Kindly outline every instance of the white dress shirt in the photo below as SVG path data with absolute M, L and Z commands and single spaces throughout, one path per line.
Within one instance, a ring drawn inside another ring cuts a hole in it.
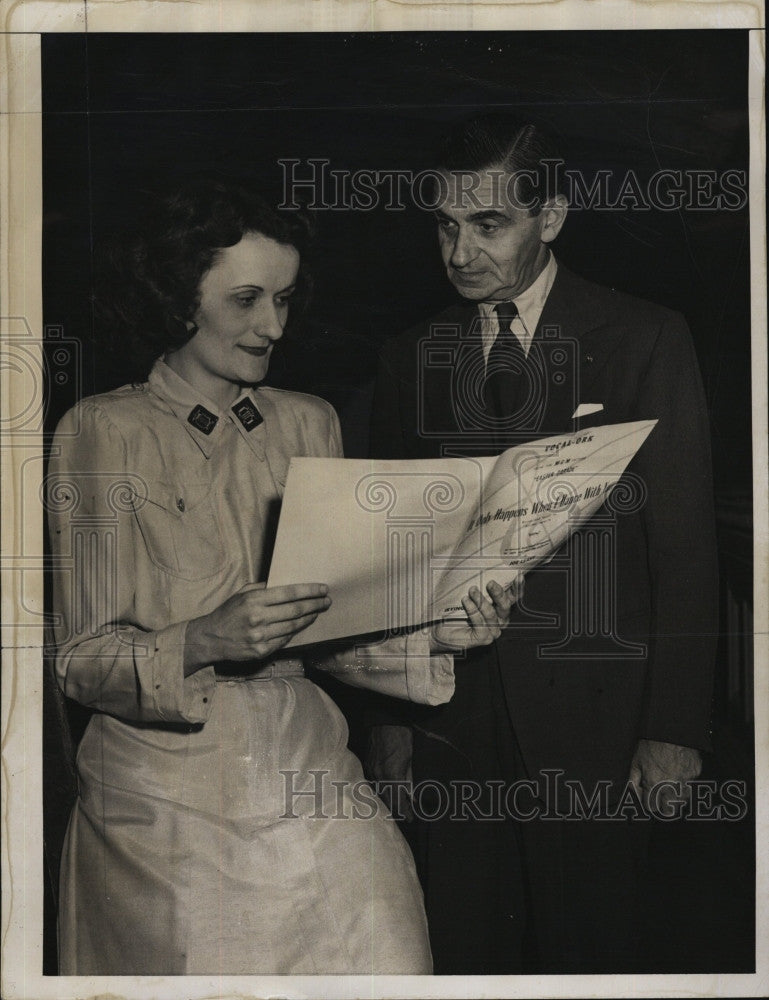
M 515 304 L 518 310 L 518 316 L 511 322 L 511 330 L 518 339 L 527 356 L 546 301 L 556 276 L 557 264 L 554 255 L 550 252 L 547 264 L 534 282 L 524 291 L 510 300 Z M 482 347 L 486 363 L 491 349 L 499 331 L 499 322 L 495 309 L 497 302 L 482 301 L 478 303 L 482 322 Z

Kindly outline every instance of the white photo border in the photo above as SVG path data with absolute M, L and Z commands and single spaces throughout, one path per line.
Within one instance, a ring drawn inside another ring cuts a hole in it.
M 767 400 L 764 57 L 763 8 L 760 2 L 657 2 L 564 0 L 554 3 L 421 2 L 306 0 L 265 0 L 258 4 L 184 0 L 138 0 L 82 2 L 21 0 L 0 5 L 3 19 L 2 134 L 3 167 L 0 191 L 0 336 L 4 355 L 10 342 L 31 363 L 0 366 L 0 432 L 42 396 L 33 363 L 41 358 L 42 310 L 41 264 L 42 166 L 40 34 L 48 32 L 156 31 L 171 32 L 482 30 L 666 29 L 677 28 L 750 29 L 750 202 L 755 595 L 756 838 L 759 845 L 769 844 L 769 507 L 767 473 Z M 17 502 L 25 476 L 35 476 L 43 450 L 33 429 L 2 449 L 2 609 L 3 634 L 2 713 L 3 728 L 2 937 L 2 995 L 10 1000 L 42 1000 L 107 995 L 146 1000 L 174 997 L 396 997 L 761 996 L 769 991 L 769 850 L 757 850 L 757 973 L 738 975 L 442 977 L 46 977 L 42 976 L 43 864 L 42 833 L 42 642 L 37 618 L 43 609 L 42 562 L 24 553 L 43 553 L 43 518 L 29 518 Z

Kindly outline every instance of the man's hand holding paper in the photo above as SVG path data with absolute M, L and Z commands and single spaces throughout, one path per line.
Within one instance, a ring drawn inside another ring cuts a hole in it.
M 478 587 L 472 586 L 461 602 L 466 615 L 464 620 L 443 620 L 435 624 L 432 629 L 433 639 L 432 650 L 438 652 L 455 651 L 489 644 L 499 637 L 519 593 L 517 579 L 510 587 L 503 587 L 492 579 L 486 587 L 490 600 L 483 595 Z

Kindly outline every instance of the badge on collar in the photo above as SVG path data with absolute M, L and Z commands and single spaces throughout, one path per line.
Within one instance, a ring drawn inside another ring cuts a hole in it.
M 263 417 L 255 405 L 248 397 L 245 397 L 232 406 L 232 410 L 246 431 L 249 432 L 263 422 Z
M 218 421 L 218 417 L 209 411 L 204 406 L 198 404 L 193 409 L 187 418 L 189 423 L 194 427 L 206 435 L 210 435 L 214 429 Z

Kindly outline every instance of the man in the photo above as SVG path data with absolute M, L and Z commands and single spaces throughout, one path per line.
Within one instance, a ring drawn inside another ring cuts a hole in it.
M 523 593 L 501 638 L 489 649 L 472 651 L 456 666 L 457 690 L 450 704 L 372 730 L 372 776 L 402 777 L 411 763 L 415 786 L 480 788 L 479 794 L 457 814 L 422 795 L 412 835 L 425 894 L 436 973 L 631 972 L 638 966 L 633 918 L 645 832 L 640 801 L 668 813 L 686 795 L 685 782 L 700 773 L 700 751 L 708 746 L 717 587 L 707 414 L 691 338 L 680 314 L 584 281 L 559 264 L 550 249 L 566 220 L 568 204 L 555 185 L 557 153 L 535 126 L 488 114 L 462 125 L 442 146 L 436 192 L 439 243 L 446 273 L 462 299 L 438 316 L 389 342 L 383 351 L 373 404 L 372 451 L 376 458 L 420 458 L 496 452 L 523 441 L 605 424 L 654 418 L 658 423 L 602 511 L 545 566 L 526 575 Z M 603 815 L 590 818 L 593 793 Z

